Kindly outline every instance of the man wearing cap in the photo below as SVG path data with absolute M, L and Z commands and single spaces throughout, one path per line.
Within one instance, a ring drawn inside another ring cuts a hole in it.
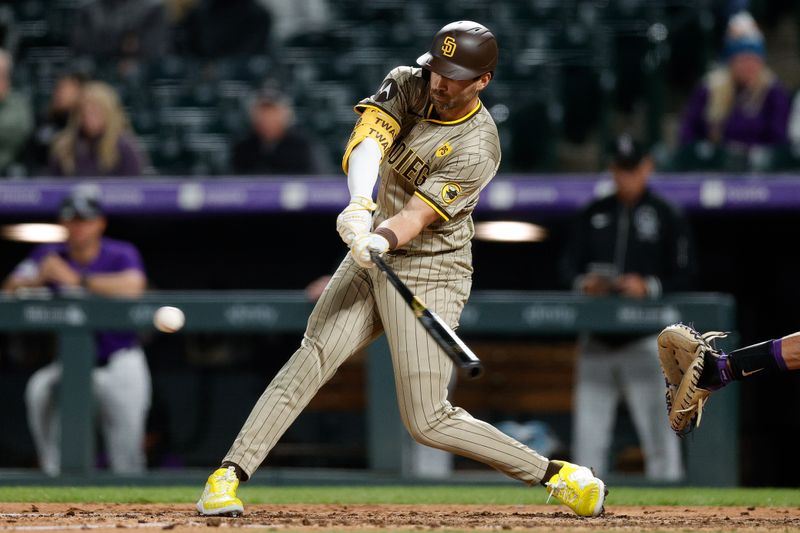
M 483 25 L 466 20 L 447 24 L 435 35 L 430 50 L 416 60 L 420 67 L 398 67 L 390 71 L 372 95 L 354 106 L 359 117 L 347 143 L 342 163 L 351 199 L 337 219 L 337 231 L 350 250 L 317 301 L 300 347 L 262 394 L 218 469 L 212 473 L 196 506 L 201 515 L 243 513 L 242 501 L 235 496 L 238 483 L 251 477 L 283 433 L 342 362 L 384 333 L 390 347 L 401 417 L 409 433 L 419 443 L 478 460 L 526 484 L 546 486 L 549 493 L 583 517 L 602 514 L 606 487 L 589 469 L 561 461 L 552 461 L 449 402 L 446 393 L 454 364 L 428 334 L 371 259 L 370 251 L 380 253 L 416 295 L 455 329 L 471 288 L 472 262 L 470 242 L 474 232 L 471 215 L 481 191 L 495 175 L 500 161 L 500 144 L 495 123 L 479 98 L 493 78 L 499 52 L 494 35 Z M 325 230 L 305 236 L 300 248 L 314 250 L 316 240 L 325 238 Z M 373 201 L 373 188 L 379 180 L 377 202 Z
M 613 194 L 593 201 L 577 215 L 561 261 L 560 273 L 565 284 L 582 293 L 599 297 L 613 295 L 634 299 L 657 298 L 666 292 L 690 289 L 695 270 L 695 259 L 688 221 L 680 211 L 648 189 L 648 179 L 653 167 L 650 157 L 630 135 L 623 134 L 613 143 L 611 168 L 615 189 Z M 573 459 L 593 467 L 600 477 L 608 472 L 614 421 L 620 397 L 624 399 L 638 434 L 645 461 L 645 474 L 652 480 L 675 481 L 682 477 L 683 469 L 678 440 L 669 428 L 663 405 L 663 378 L 658 361 L 656 331 L 651 335 L 581 335 L 576 374 L 574 412 Z
M 147 285 L 142 261 L 138 250 L 130 243 L 104 237 L 106 220 L 99 202 L 91 196 L 77 193 L 66 198 L 60 209 L 59 221 L 67 230 L 67 242 L 39 245 L 17 267 L 3 283 L 3 291 L 12 293 L 29 288 L 48 288 L 56 294 L 68 291 L 84 291 L 102 296 L 135 298 L 141 295 Z M 144 353 L 134 332 L 104 331 L 96 334 L 96 366 L 92 375 L 92 384 L 111 469 L 116 473 L 130 474 L 143 472 L 146 465 L 143 446 L 146 417 L 150 405 L 151 381 Z M 29 423 L 41 467 L 49 476 L 60 473 L 60 433 L 70 428 L 61 428 L 57 403 L 57 388 L 61 373 L 61 361 L 55 361 L 33 373 L 27 385 L 25 396 Z
M 262 175 L 279 174 L 316 174 L 324 171 L 324 165 L 314 144 L 304 132 L 293 125 L 293 111 L 289 98 L 274 88 L 264 88 L 256 93 L 250 105 L 251 130 L 247 136 L 234 144 L 231 154 L 231 163 L 233 171 L 238 174 Z

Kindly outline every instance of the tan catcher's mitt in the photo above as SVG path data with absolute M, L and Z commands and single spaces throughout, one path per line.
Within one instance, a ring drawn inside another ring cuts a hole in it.
M 713 339 L 726 337 L 726 333 L 716 332 L 709 332 L 701 334 L 685 324 L 674 324 L 665 328 L 658 336 L 659 359 L 666 383 L 666 401 L 670 425 L 673 431 L 680 436 L 688 433 L 700 425 L 703 408 L 712 390 L 699 387 L 698 383 L 706 361 L 714 361 L 723 354 L 713 346 Z M 706 358 L 706 354 L 715 358 Z

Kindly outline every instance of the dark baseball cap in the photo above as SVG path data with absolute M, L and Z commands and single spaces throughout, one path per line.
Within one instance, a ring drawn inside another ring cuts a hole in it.
M 636 140 L 629 134 L 625 133 L 615 139 L 609 150 L 612 158 L 612 164 L 620 168 L 628 170 L 635 168 L 648 156 L 647 150 Z
M 261 106 L 272 106 L 291 105 L 291 99 L 284 93 L 275 87 L 269 86 L 264 86 L 256 91 L 253 97 L 253 104 Z
M 59 219 L 66 221 L 77 219 L 90 220 L 103 216 L 104 214 L 102 207 L 97 197 L 88 194 L 74 193 L 65 198 L 62 203 L 59 210 Z

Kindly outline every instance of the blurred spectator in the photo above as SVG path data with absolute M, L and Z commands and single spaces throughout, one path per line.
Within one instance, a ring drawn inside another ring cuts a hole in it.
M 17 25 L 15 22 L 14 12 L 9 5 L 0 5 L 0 48 L 8 50 L 13 53 L 16 49 L 16 44 L 18 39 L 17 30 Z
M 199 0 L 194 8 L 186 14 L 178 29 L 178 48 L 179 52 L 205 58 L 220 58 L 230 56 L 262 55 L 268 53 L 272 20 L 271 14 L 255 0 Z
M 103 236 L 106 226 L 106 220 L 99 202 L 90 195 L 75 192 L 62 203 L 58 218 L 69 234 L 65 243 L 39 245 L 3 282 L 3 291 L 12 293 L 29 288 L 48 288 L 57 293 L 82 290 L 96 295 L 134 298 L 141 295 L 147 285 L 140 253 L 131 243 L 109 239 Z M 99 411 L 101 425 L 112 470 L 116 473 L 139 473 L 145 470 L 144 438 L 145 422 L 151 399 L 151 379 L 145 356 L 134 332 L 105 331 L 96 333 L 96 367 L 92 372 L 92 387 Z M 58 405 L 58 387 L 61 377 L 61 362 L 56 360 L 36 371 L 28 381 L 25 394 L 28 419 L 41 467 L 49 476 L 60 473 L 60 421 Z
M 46 173 L 48 166 L 50 149 L 55 137 L 66 127 L 71 115 L 78 105 L 83 85 L 86 81 L 86 77 L 78 72 L 68 72 L 58 78 L 55 83 L 49 104 L 43 115 L 39 119 L 33 134 L 26 149 L 25 161 L 29 174 L 34 175 Z
M 616 295 L 629 298 L 657 298 L 664 292 L 689 289 L 693 275 L 694 257 L 687 219 L 674 207 L 648 189 L 647 182 L 653 167 L 650 157 L 629 135 L 623 135 L 615 143 L 611 169 L 616 187 L 615 194 L 593 201 L 576 216 L 572 237 L 567 243 L 560 270 L 566 284 L 589 296 Z M 669 428 L 663 400 L 663 377 L 658 359 L 656 333 L 649 335 L 582 335 L 576 371 L 573 444 L 573 460 L 591 467 L 601 476 L 607 474 L 617 406 L 621 398 L 625 400 L 645 456 L 645 473 L 649 479 L 674 481 L 682 478 L 683 470 L 678 439 Z
M 9 165 L 15 161 L 19 152 L 24 146 L 30 135 L 33 128 L 33 118 L 30 105 L 26 98 L 11 89 L 11 78 L 13 63 L 11 55 L 5 49 L 0 49 L 0 175 L 6 174 L 9 170 Z
M 251 131 L 246 138 L 235 143 L 232 152 L 232 163 L 233 171 L 238 174 L 312 174 L 322 172 L 322 165 L 315 149 L 314 143 L 303 132 L 292 126 L 293 114 L 289 98 L 275 89 L 269 88 L 260 90 L 252 101 L 250 108 Z
M 798 90 L 793 97 L 788 127 L 788 136 L 791 144 L 796 147 L 800 147 L 800 90 Z
M 723 55 L 726 63 L 710 72 L 695 91 L 685 109 L 680 130 L 680 144 L 686 145 L 701 141 L 708 141 L 716 145 L 744 148 L 767 145 L 781 145 L 787 143 L 787 123 L 789 112 L 789 96 L 774 74 L 764 63 L 765 48 L 763 36 L 752 17 L 744 11 L 732 17 L 727 27 Z
M 92 0 L 80 9 L 72 38 L 72 46 L 76 54 L 87 55 L 97 59 L 128 59 L 157 60 L 170 50 L 171 34 L 166 10 L 162 0 Z
M 50 174 L 57 176 L 138 176 L 142 174 L 144 162 L 135 138 L 129 127 L 128 120 L 117 94 L 112 87 L 103 82 L 92 81 L 85 84 L 77 108 L 70 118 L 67 126 L 54 140 L 50 162 Z

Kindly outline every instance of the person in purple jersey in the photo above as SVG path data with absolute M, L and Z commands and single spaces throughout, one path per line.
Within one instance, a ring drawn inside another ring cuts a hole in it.
M 732 17 L 727 28 L 723 53 L 726 63 L 708 73 L 691 97 L 684 112 L 679 133 L 680 145 L 689 145 L 703 141 L 719 145 L 748 149 L 754 146 L 777 146 L 787 143 L 787 127 L 790 105 L 790 97 L 777 78 L 764 62 L 765 50 L 763 37 L 754 20 L 748 13 L 742 12 Z
M 147 283 L 141 256 L 133 244 L 104 237 L 106 220 L 99 202 L 86 194 L 74 194 L 65 199 L 60 209 L 59 220 L 67 230 L 67 242 L 40 245 L 18 265 L 3 283 L 3 291 L 13 293 L 27 288 L 46 287 L 58 294 L 66 290 L 83 290 L 101 296 L 135 298 L 142 294 Z M 143 472 L 146 464 L 143 446 L 146 417 L 150 406 L 151 380 L 144 353 L 134 332 L 105 331 L 96 333 L 97 361 L 92 376 L 92 385 L 111 468 L 115 473 L 135 474 Z M 55 361 L 33 373 L 26 387 L 25 397 L 29 424 L 41 467 L 49 476 L 60 473 L 60 424 L 57 402 L 57 389 L 61 374 L 61 361 Z

